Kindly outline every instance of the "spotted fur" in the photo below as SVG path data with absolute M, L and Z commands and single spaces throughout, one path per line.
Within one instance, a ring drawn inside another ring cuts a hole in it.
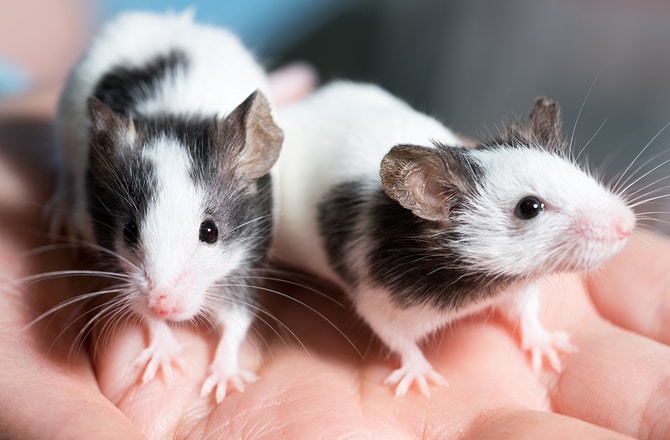
M 72 209 L 72 224 L 77 235 L 99 244 L 101 262 L 109 269 L 124 274 L 120 303 L 147 323 L 151 344 L 139 357 L 143 362 L 152 359 L 166 372 L 179 352 L 165 322 L 189 320 L 204 315 L 224 331 L 202 393 L 216 389 L 217 402 L 225 395 L 229 380 L 239 385 L 254 375 L 238 370 L 237 350 L 249 327 L 257 290 L 258 271 L 263 269 L 273 230 L 273 193 L 270 169 L 278 157 L 283 135 L 272 119 L 272 109 L 263 92 L 268 88 L 264 71 L 234 35 L 225 30 L 194 23 L 191 13 L 161 14 L 135 12 L 122 14 L 103 27 L 71 74 L 61 100 L 56 124 L 67 167 L 60 184 L 65 188 L 64 209 Z M 156 372 L 147 368 L 142 380 L 149 380 Z M 209 229 L 211 239 L 201 240 L 204 227 Z
M 277 257 L 341 285 L 357 310 L 383 342 L 401 358 L 401 367 L 386 379 L 397 384 L 396 394 L 404 394 L 414 380 L 427 395 L 427 380 L 443 382 L 422 354 L 416 342 L 434 330 L 458 318 L 493 305 L 521 324 L 522 344 L 536 360 L 546 354 L 554 364 L 565 337 L 555 337 L 539 323 L 536 281 L 547 274 L 591 269 L 622 248 L 635 223 L 634 215 L 624 202 L 567 158 L 557 104 L 543 98 L 537 100 L 526 123 L 514 122 L 497 137 L 474 148 L 464 148 L 449 129 L 374 86 L 340 82 L 325 87 L 310 98 L 281 112 L 280 119 L 286 135 L 285 151 L 275 172 L 279 185 L 280 212 L 274 252 Z M 517 205 L 529 196 L 538 201 L 536 215 L 524 219 L 517 214 Z

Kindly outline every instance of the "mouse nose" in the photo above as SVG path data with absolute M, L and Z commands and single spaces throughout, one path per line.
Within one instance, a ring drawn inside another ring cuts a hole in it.
M 632 232 L 632 228 L 629 226 L 623 223 L 617 223 L 616 227 L 615 228 L 617 234 L 620 239 L 624 239 L 628 237 Z
M 622 240 L 626 238 L 631 235 L 634 229 L 635 222 L 633 216 L 620 216 L 614 220 L 614 230 L 618 238 Z
M 151 292 L 149 299 L 149 307 L 157 316 L 167 318 L 177 312 L 178 308 L 176 302 L 176 295 L 166 290 L 161 290 L 156 292 Z

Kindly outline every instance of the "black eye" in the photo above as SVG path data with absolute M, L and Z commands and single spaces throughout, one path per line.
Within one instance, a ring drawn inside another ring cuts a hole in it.
M 218 230 L 214 222 L 210 220 L 205 220 L 207 221 L 202 222 L 200 226 L 199 235 L 199 240 L 206 243 L 211 244 L 215 243 L 218 238 Z
M 138 241 L 139 233 L 139 229 L 135 221 L 131 219 L 125 221 L 123 235 L 124 233 L 124 240 L 127 245 L 130 246 L 134 245 Z
M 524 198 L 520 200 L 516 207 L 516 215 L 521 219 L 527 220 L 535 217 L 544 210 L 544 203 L 535 197 L 530 196 Z

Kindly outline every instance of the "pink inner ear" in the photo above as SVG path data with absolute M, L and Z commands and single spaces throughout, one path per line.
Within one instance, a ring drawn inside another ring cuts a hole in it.
M 448 215 L 448 208 L 446 202 L 446 196 L 444 187 L 435 175 L 435 170 L 424 166 L 424 168 L 420 168 L 408 173 L 406 177 L 406 185 L 413 197 L 412 210 L 416 215 L 429 220 L 444 220 Z
M 437 177 L 432 173 L 426 176 L 426 180 L 424 186 L 424 190 L 426 202 L 436 208 L 441 210 L 445 208 L 446 200 L 445 188 L 439 181 Z

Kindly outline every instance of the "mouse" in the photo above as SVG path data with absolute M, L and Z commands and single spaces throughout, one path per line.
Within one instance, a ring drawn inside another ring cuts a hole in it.
M 562 132 L 559 104 L 546 98 L 537 98 L 526 121 L 514 120 L 496 135 L 472 148 L 436 119 L 420 112 L 376 85 L 336 80 L 299 103 L 281 109 L 277 119 L 285 134 L 284 148 L 274 171 L 279 209 L 272 254 L 276 260 L 304 270 L 342 288 L 356 312 L 401 364 L 384 380 L 401 397 L 414 385 L 428 397 L 432 385 L 447 385 L 447 380 L 430 365 L 419 345 L 425 337 L 463 317 L 487 310 L 498 311 L 518 328 L 521 348 L 528 353 L 534 370 L 541 370 L 546 359 L 555 371 L 561 368 L 560 355 L 575 349 L 567 332 L 546 330 L 539 317 L 540 294 L 539 283 L 546 275 L 592 270 L 623 248 L 635 225 L 636 217 L 623 198 L 612 192 L 572 160 Z
M 261 270 L 265 267 L 274 224 L 272 179 L 269 173 L 280 152 L 284 135 L 273 119 L 266 71 L 231 31 L 195 22 L 193 11 L 160 13 L 133 11 L 123 13 L 104 24 L 71 72 L 58 104 L 55 135 L 62 152 L 63 171 L 59 180 L 60 212 L 67 214 L 54 221 L 96 254 L 96 263 L 117 282 L 109 290 L 115 292 L 108 308 L 110 316 L 136 316 L 147 333 L 147 345 L 135 361 L 142 384 L 154 379 L 160 371 L 168 384 L 177 369 L 185 370 L 179 346 L 170 328 L 171 323 L 201 320 L 212 323 L 221 336 L 201 390 L 203 396 L 214 394 L 218 404 L 230 389 L 244 390 L 245 385 L 258 379 L 255 373 L 239 367 L 238 352 L 252 321 Z

